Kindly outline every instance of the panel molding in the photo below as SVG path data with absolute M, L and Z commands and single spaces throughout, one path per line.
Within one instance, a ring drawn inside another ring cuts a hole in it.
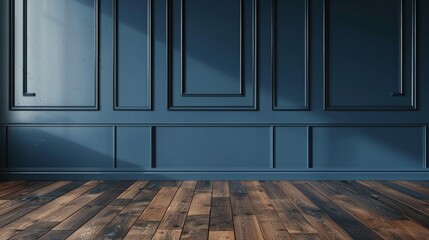
M 180 51 L 181 59 L 181 96 L 185 97 L 189 96 L 190 97 L 205 97 L 203 96 L 212 97 L 245 97 L 244 90 L 243 69 L 242 63 L 243 61 L 243 0 L 238 0 L 240 4 L 240 80 L 239 93 L 230 94 L 216 93 L 212 94 L 196 93 L 186 93 L 186 68 L 185 70 L 186 63 L 183 52 L 184 53 L 186 49 L 184 45 L 185 38 L 184 33 L 186 29 L 185 26 L 185 22 L 186 18 L 185 17 L 184 10 L 185 0 L 181 0 L 181 31 L 180 29 L 181 43 Z
M 167 24 L 166 28 L 167 30 L 166 36 L 167 48 L 167 110 L 182 111 L 249 111 L 258 109 L 257 100 L 258 102 L 257 65 L 257 51 L 258 53 L 257 40 L 258 31 L 257 24 L 257 7 L 256 0 L 251 0 L 252 8 L 252 68 L 253 100 L 253 104 L 250 106 L 243 106 L 239 105 L 235 106 L 231 105 L 227 106 L 180 106 L 174 105 L 173 100 L 173 66 L 172 62 L 173 56 L 173 43 L 171 35 L 173 26 L 172 19 L 172 0 L 167 0 L 166 20 Z M 240 79 L 240 94 L 196 94 L 186 93 L 186 89 L 184 87 L 186 83 L 185 78 L 183 56 L 183 33 L 184 29 L 183 22 L 183 2 L 186 0 L 181 0 L 180 19 L 181 19 L 180 28 L 180 40 L 181 38 L 180 47 L 181 48 L 180 55 L 181 62 L 180 65 L 180 97 L 213 97 L 211 98 L 230 97 L 234 98 L 246 96 L 245 85 L 246 81 L 242 79 L 243 73 L 242 59 L 243 57 L 243 39 L 242 35 L 244 22 L 243 17 L 243 0 L 240 0 Z
M 276 38 L 277 24 L 276 18 L 277 14 L 276 6 L 278 0 L 272 0 L 271 11 L 271 48 L 272 70 L 272 110 L 277 111 L 286 111 L 290 110 L 294 111 L 303 110 L 310 110 L 309 101 L 310 103 L 309 84 L 309 24 L 310 20 L 309 11 L 309 0 L 305 0 L 305 48 L 305 96 L 305 103 L 303 106 L 291 107 L 293 106 L 286 107 L 277 105 L 277 75 L 276 77 L 277 62 L 276 58 L 277 44 Z
M 99 111 L 99 83 L 100 81 L 99 76 L 100 38 L 100 27 L 99 0 L 94 0 L 94 29 L 95 69 L 94 84 L 95 82 L 94 91 L 94 105 L 90 106 L 17 106 L 15 103 L 15 46 L 15 19 L 16 15 L 15 8 L 15 4 L 16 0 L 10 0 L 10 23 L 9 27 L 10 37 L 9 39 L 10 43 L 9 51 L 10 67 L 9 92 L 9 110 L 21 110 L 44 111 L 48 110 L 53 111 Z M 27 0 L 22 0 L 24 7 L 23 21 L 24 25 L 23 34 L 23 48 L 24 52 L 23 57 L 23 95 L 27 97 L 35 97 L 35 93 L 28 93 L 26 88 L 27 82 L 27 75 L 25 72 L 27 68 L 27 57 L 26 53 L 27 33 L 27 15 L 26 11 L 27 7 Z
M 416 20 L 416 0 L 412 0 L 412 12 L 411 17 L 412 21 L 411 52 L 411 105 L 409 106 L 331 106 L 329 102 L 329 73 L 327 65 L 329 60 L 328 47 L 328 34 L 329 30 L 327 22 L 327 19 L 329 15 L 328 4 L 329 0 L 324 0 L 323 3 L 323 109 L 326 111 L 414 111 L 418 110 L 417 105 L 416 61 L 417 60 L 416 55 Z M 400 35 L 400 65 L 399 88 L 399 92 L 392 92 L 391 96 L 404 96 L 403 88 L 404 90 L 404 63 L 403 59 L 404 37 L 403 27 L 404 23 L 404 0 L 400 0 Z
M 118 51 L 119 53 L 118 44 L 118 23 L 119 25 L 118 16 L 118 5 L 120 0 L 113 0 L 113 85 L 114 89 L 113 94 L 113 109 L 116 110 L 137 111 L 148 110 L 153 110 L 152 103 L 153 95 L 152 97 L 153 88 L 152 90 L 153 80 L 152 68 L 153 62 L 152 51 L 153 45 L 152 41 L 153 37 L 153 25 L 152 27 L 153 17 L 152 0 L 146 0 L 148 7 L 147 17 L 148 23 L 148 32 L 147 36 L 148 44 L 147 48 L 148 52 L 148 70 L 147 79 L 148 89 L 146 94 L 148 101 L 148 105 L 144 106 L 119 106 L 118 101 Z

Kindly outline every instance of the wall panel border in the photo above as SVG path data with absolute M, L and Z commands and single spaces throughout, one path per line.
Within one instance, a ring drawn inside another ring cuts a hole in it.
M 120 0 L 112 0 L 113 4 L 113 80 L 114 84 L 113 85 L 114 89 L 113 96 L 114 101 L 113 106 L 114 110 L 138 111 L 147 110 L 152 110 L 152 103 L 153 95 L 152 97 L 153 88 L 152 90 L 153 80 L 152 70 L 153 60 L 153 53 L 152 55 L 153 47 L 153 5 L 152 0 L 146 0 L 147 2 L 148 14 L 147 18 L 148 22 L 148 32 L 147 36 L 148 44 L 147 48 L 148 50 L 148 71 L 147 78 L 148 90 L 146 94 L 148 101 L 148 105 L 144 106 L 119 106 L 118 101 L 118 50 L 118 26 L 119 22 L 118 15 L 118 5 Z
M 327 18 L 329 13 L 328 6 L 327 7 L 329 0 L 323 0 L 323 109 L 326 111 L 395 111 L 414 111 L 418 110 L 417 105 L 417 97 L 416 64 L 416 44 L 416 34 L 417 30 L 416 26 L 417 19 L 416 0 L 412 0 L 412 21 L 411 52 L 411 105 L 409 106 L 331 106 L 329 102 L 329 73 L 327 65 L 329 57 L 328 50 L 328 35 L 329 29 L 327 23 Z M 392 92 L 392 96 L 403 96 L 404 82 L 403 78 L 404 74 L 403 68 L 404 68 L 403 54 L 404 44 L 404 34 L 403 30 L 404 18 L 404 0 L 400 0 L 401 8 L 401 19 L 400 26 L 401 30 L 400 45 L 400 63 L 401 67 L 400 74 L 400 87 L 398 92 Z
M 224 106 L 220 105 L 206 106 L 197 106 L 175 105 L 173 102 L 174 95 L 173 90 L 173 60 L 172 19 L 172 0 L 167 0 L 166 19 L 166 27 L 167 31 L 166 35 L 167 49 L 167 110 L 180 111 L 253 111 L 258 110 L 258 79 L 257 75 L 258 57 L 258 43 L 257 39 L 258 33 L 258 7 L 257 0 L 251 0 L 252 10 L 252 20 L 251 24 L 252 34 L 252 83 L 253 88 L 252 97 L 253 98 L 252 105 L 232 105 Z M 181 0 L 180 9 L 181 14 L 180 35 L 181 42 L 180 45 L 181 50 L 180 57 L 181 61 L 180 66 L 181 71 L 180 76 L 180 97 L 203 97 L 218 98 L 225 97 L 229 98 L 246 97 L 245 85 L 246 81 L 242 79 L 243 73 L 243 69 L 242 60 L 244 52 L 242 45 L 244 40 L 242 32 L 244 22 L 243 18 L 243 0 L 240 0 L 240 29 L 241 27 L 240 36 L 240 92 L 237 94 L 190 94 L 185 92 L 184 85 L 185 81 L 183 81 L 184 77 L 183 66 L 183 29 L 183 0 Z
M 276 37 L 277 25 L 276 17 L 277 15 L 276 5 L 278 0 L 272 0 L 271 11 L 271 48 L 272 70 L 272 110 L 277 111 L 285 111 L 292 110 L 290 111 L 306 110 L 310 110 L 309 101 L 310 103 L 309 74 L 309 39 L 310 36 L 309 29 L 310 18 L 309 13 L 309 0 L 305 0 L 305 37 L 305 68 L 304 72 L 305 76 L 305 102 L 303 106 L 298 106 L 294 107 L 292 106 L 286 107 L 278 105 L 276 100 L 277 96 L 277 82 L 278 80 L 276 75 L 277 63 L 276 57 L 277 45 Z
M 9 24 L 10 34 L 9 58 L 10 64 L 9 93 L 9 110 L 28 110 L 37 111 L 41 110 L 44 111 L 48 110 L 55 111 L 99 111 L 99 94 L 100 90 L 99 87 L 100 79 L 99 74 L 100 69 L 99 65 L 100 59 L 100 4 L 99 0 L 94 0 L 94 38 L 95 62 L 94 91 L 94 105 L 90 106 L 16 106 L 15 101 L 15 29 L 15 19 L 16 15 L 15 10 L 15 0 L 10 0 L 10 26 Z M 27 26 L 26 28 L 27 15 L 24 9 L 23 19 L 24 25 L 23 37 L 24 47 L 23 65 L 24 71 L 27 67 L 26 44 Z M 26 74 L 24 74 L 23 84 L 23 96 L 36 96 L 32 93 L 26 92 Z M 22 0 L 24 5 L 25 10 L 28 0 Z

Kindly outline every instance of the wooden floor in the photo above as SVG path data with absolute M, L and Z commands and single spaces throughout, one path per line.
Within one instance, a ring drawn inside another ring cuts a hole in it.
M 55 181 L 9 181 L 0 183 L 0 239 L 171 239 L 345 239 L 429 239 L 429 181 L 391 181 L 197 181 Z

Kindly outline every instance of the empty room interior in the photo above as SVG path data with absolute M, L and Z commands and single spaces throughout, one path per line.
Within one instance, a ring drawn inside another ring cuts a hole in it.
M 56 240 L 67 239 L 172 239 L 213 240 L 394 239 L 429 240 L 429 0 L 0 0 L 0 239 Z

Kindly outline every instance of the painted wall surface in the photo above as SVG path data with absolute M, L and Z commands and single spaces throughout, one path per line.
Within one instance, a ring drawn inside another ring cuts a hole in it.
M 429 1 L 421 0 L 85 0 L 4 0 L 0 5 L 0 178 L 53 179 L 318 179 L 429 179 L 428 141 L 429 107 Z

